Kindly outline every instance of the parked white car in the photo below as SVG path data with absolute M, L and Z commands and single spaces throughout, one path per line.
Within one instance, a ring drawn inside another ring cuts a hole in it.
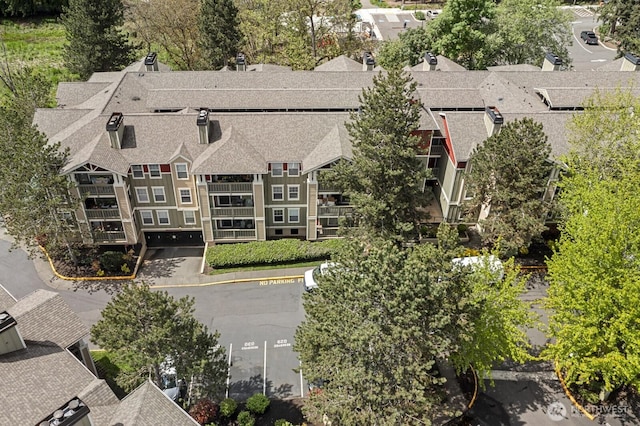
M 502 281 L 504 274 L 504 269 L 501 260 L 493 255 L 487 256 L 476 256 L 457 258 L 452 259 L 453 269 L 461 269 L 468 268 L 474 273 L 479 267 L 483 267 L 487 261 L 488 267 L 496 281 Z
M 317 281 L 318 277 L 326 275 L 330 268 L 336 265 L 335 263 L 331 262 L 325 262 L 312 269 L 308 270 L 304 273 L 304 290 L 308 291 L 312 290 L 318 287 Z

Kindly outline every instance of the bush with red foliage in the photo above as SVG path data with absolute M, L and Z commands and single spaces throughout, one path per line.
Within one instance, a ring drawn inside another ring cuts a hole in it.
M 218 405 L 212 401 L 208 399 L 200 399 L 189 411 L 189 413 L 199 424 L 204 425 L 214 421 L 217 416 L 219 409 Z

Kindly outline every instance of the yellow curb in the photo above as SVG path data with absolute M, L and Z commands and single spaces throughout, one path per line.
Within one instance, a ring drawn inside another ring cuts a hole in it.
M 471 400 L 468 405 L 468 409 L 471 409 L 475 402 L 477 397 L 478 389 L 478 377 L 475 371 L 471 365 L 470 368 L 473 374 L 475 380 L 474 381 L 474 392 Z
M 586 417 L 592 421 L 595 419 L 595 416 L 591 415 L 582 405 L 578 403 L 568 389 L 563 378 L 559 368 L 556 362 L 554 362 L 555 366 L 555 370 L 561 384 L 565 393 L 574 406 L 580 410 Z
M 294 276 L 283 276 L 277 277 L 255 278 L 236 279 L 205 283 L 189 284 L 178 284 L 156 285 L 150 285 L 149 288 L 154 289 L 172 288 L 193 287 L 203 287 L 217 285 L 227 284 L 242 283 L 260 281 L 272 281 L 288 279 L 299 279 L 305 277 L 302 275 L 298 275 Z
M 56 277 L 64 280 L 73 281 L 95 281 L 118 280 L 132 280 L 136 278 L 136 273 L 128 276 L 121 276 L 99 277 L 69 277 L 59 274 L 56 269 L 48 253 L 44 247 L 39 246 L 47 258 L 53 273 Z

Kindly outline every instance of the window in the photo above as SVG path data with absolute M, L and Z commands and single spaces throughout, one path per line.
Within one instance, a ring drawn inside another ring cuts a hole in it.
M 151 164 L 149 165 L 148 166 L 149 174 L 151 178 L 160 178 L 161 176 L 160 164 Z
M 288 200 L 299 200 L 299 185 L 289 185 L 287 186 L 288 192 Z
M 279 177 L 283 176 L 283 164 L 281 163 L 272 163 L 271 166 L 271 173 L 273 177 Z
M 284 209 L 274 209 L 273 212 L 273 217 L 274 223 L 283 223 L 284 221 Z
M 327 218 L 327 226 L 330 227 L 335 227 L 339 226 L 339 219 L 337 218 Z
M 295 177 L 295 176 L 299 176 L 300 171 L 299 168 L 299 163 L 288 163 L 287 172 L 288 170 L 288 176 Z
M 157 210 L 156 213 L 158 220 L 158 224 L 161 225 L 170 225 L 169 214 L 167 210 Z
M 283 200 L 284 198 L 283 189 L 283 185 L 272 185 L 272 199 L 275 200 Z
M 196 224 L 196 222 L 195 211 L 185 211 L 183 212 L 184 216 L 184 223 L 189 225 Z
M 289 208 L 288 211 L 288 222 L 293 223 L 298 223 L 299 221 L 300 209 L 298 208 Z
M 217 207 L 227 207 L 231 206 L 231 197 L 228 195 L 222 195 L 218 196 L 214 196 L 214 206 Z
M 147 189 L 146 187 L 137 187 L 136 189 L 135 187 L 136 196 L 139 203 L 149 203 L 150 201 Z
M 281 229 L 275 229 L 275 235 L 283 235 L 283 230 Z
M 140 217 L 141 215 L 143 225 L 153 225 L 154 223 L 153 218 L 152 211 L 148 210 L 141 210 L 140 213 Z
M 191 194 L 191 190 L 189 189 L 180 189 L 180 198 L 182 203 L 184 203 L 188 204 L 192 203 Z
M 131 168 L 132 174 L 134 178 L 139 179 L 144 178 L 144 173 L 143 166 L 141 165 L 132 165 Z
M 158 203 L 162 203 L 166 202 L 164 187 L 152 187 L 152 191 L 154 199 L 154 201 Z
M 294 228 L 290 230 L 290 234 L 293 235 L 299 235 L 299 230 L 298 228 Z
M 177 178 L 183 180 L 188 178 L 187 164 L 183 163 L 177 163 L 176 165 L 175 163 Z

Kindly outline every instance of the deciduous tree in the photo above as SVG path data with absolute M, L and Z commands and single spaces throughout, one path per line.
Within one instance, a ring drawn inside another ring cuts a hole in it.
M 200 34 L 200 38 L 205 54 L 206 60 L 213 69 L 218 69 L 223 66 L 227 65 L 229 58 L 233 56 L 238 52 L 238 48 L 241 37 L 239 30 L 238 11 L 232 0 L 202 0 L 199 20 Z
M 533 238 L 541 233 L 545 228 L 544 222 L 551 206 L 542 199 L 552 167 L 549 158 L 551 148 L 541 125 L 528 117 L 504 124 L 500 132 L 490 137 L 474 149 L 470 158 L 471 169 L 465 178 L 467 194 L 473 197 L 464 205 L 472 219 L 479 218 L 478 222 L 481 226 L 483 241 L 487 244 L 494 245 L 500 240 L 500 248 L 511 254 L 522 248 L 527 248 Z
M 174 367 L 178 376 L 193 380 L 199 397 L 219 397 L 224 388 L 227 372 L 224 348 L 218 345 L 219 333 L 211 332 L 194 318 L 194 299 L 187 296 L 177 300 L 166 293 L 153 291 L 145 284 L 131 284 L 124 285 L 121 292 L 114 297 L 102 311 L 102 317 L 91 329 L 91 339 L 97 345 L 116 354 L 117 358 L 132 368 L 127 373 L 118 377 L 122 384 L 128 388 L 150 376 L 156 384 L 161 385 L 161 364 Z
M 452 268 L 451 259 L 461 251 L 450 244 L 457 231 L 444 223 L 439 233 L 443 243 L 438 246 L 426 244 L 409 249 L 400 248 L 392 241 L 354 239 L 333 259 L 336 263 L 329 273 L 319 278 L 319 288 L 304 296 L 305 320 L 296 331 L 295 348 L 300 354 L 303 375 L 309 380 L 324 379 L 323 390 L 311 394 L 306 406 L 309 415 L 321 417 L 323 413 L 345 424 L 428 424 L 434 413 L 442 411 L 439 391 L 443 380 L 437 375 L 436 360 L 448 359 L 463 371 L 473 362 L 483 372 L 489 369 L 493 362 L 509 357 L 520 359 L 526 358 L 526 337 L 519 327 L 529 323 L 527 306 L 516 297 L 522 292 L 523 282 L 512 273 L 507 274 L 508 282 L 494 283 L 490 273 L 480 267 L 476 273 Z
M 361 109 L 350 116 L 351 121 L 346 124 L 353 146 L 353 161 L 340 163 L 325 175 L 327 180 L 334 183 L 348 195 L 355 207 L 358 224 L 365 232 L 404 240 L 416 233 L 420 217 L 418 210 L 425 198 L 422 188 L 427 172 L 417 156 L 421 139 L 411 134 L 418 129 L 422 106 L 415 93 L 416 85 L 409 75 L 399 70 L 393 70 L 386 74 L 380 74 L 374 77 L 373 86 L 365 89 L 360 97 Z
M 380 48 L 376 57 L 379 65 L 388 70 L 394 68 L 402 69 L 405 66 L 413 66 L 419 63 L 423 57 L 426 51 L 430 50 L 430 42 L 428 37 L 427 28 L 410 28 L 400 33 L 398 39 L 385 41 Z
M 610 0 L 603 5 L 599 12 L 599 20 L 603 23 L 602 28 L 602 33 L 607 35 L 620 42 L 619 48 L 619 52 L 627 52 L 637 54 L 640 50 L 640 4 L 623 0 Z
M 121 30 L 124 23 L 124 6 L 121 0 L 69 0 L 69 6 L 64 8 L 64 12 L 61 19 L 66 31 L 68 44 L 64 48 L 64 58 L 67 68 L 84 79 L 88 78 L 93 72 L 119 70 L 132 62 L 135 57 L 135 49 L 128 41 L 128 36 Z

